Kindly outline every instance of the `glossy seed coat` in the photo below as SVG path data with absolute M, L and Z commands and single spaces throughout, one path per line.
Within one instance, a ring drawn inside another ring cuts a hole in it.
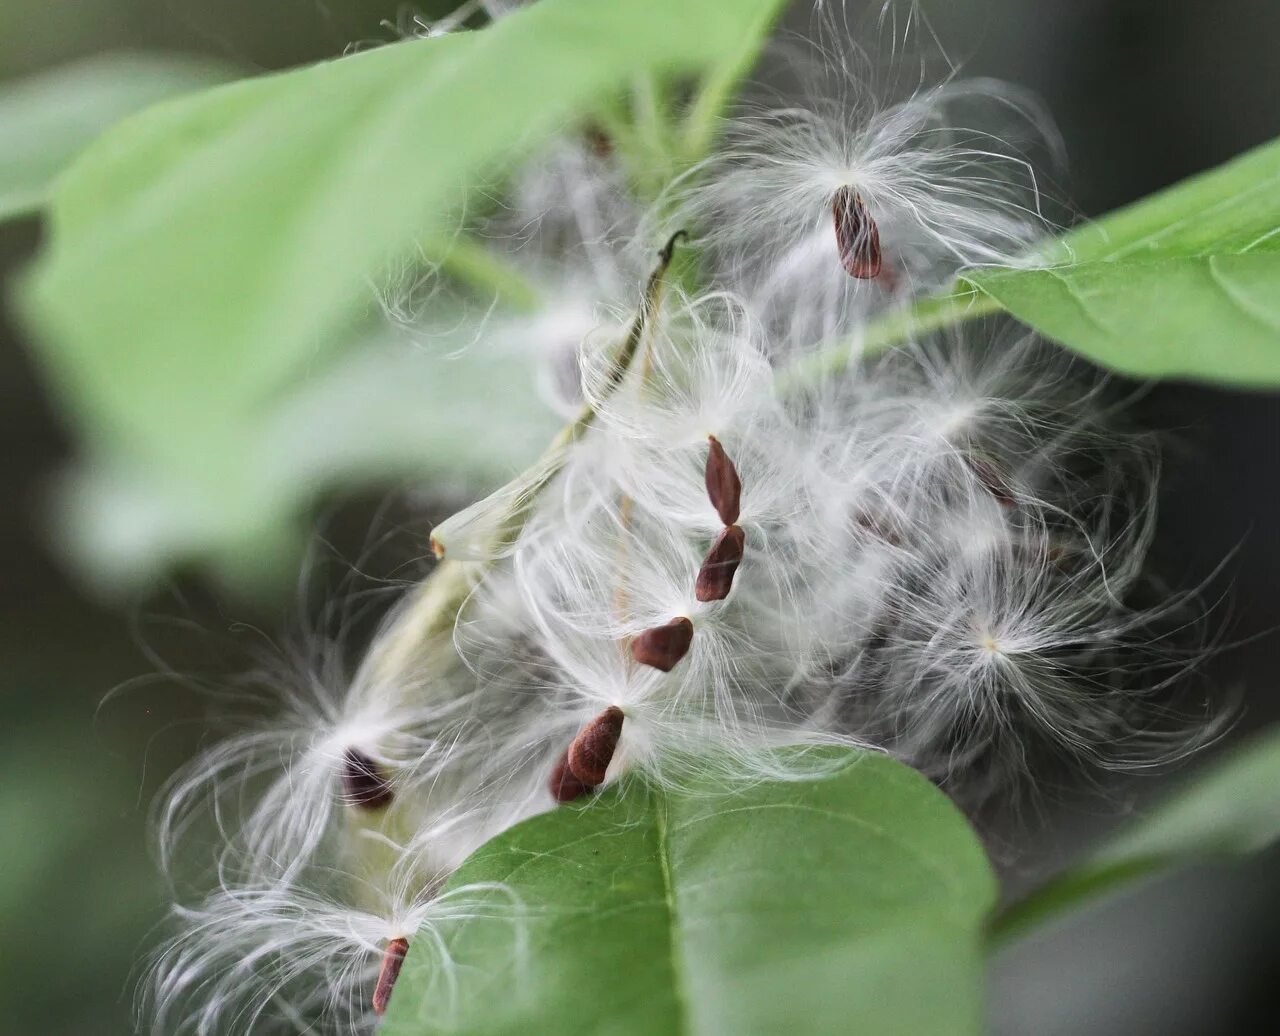
M 704 603 L 722 600 L 727 597 L 732 587 L 734 577 L 743 556 L 745 545 L 745 533 L 739 526 L 731 525 L 723 530 L 712 545 L 696 577 L 695 594 L 697 600 Z
M 644 631 L 632 639 L 631 648 L 633 656 L 638 663 L 668 672 L 685 656 L 691 646 L 694 630 L 692 622 L 687 617 L 677 617 L 662 625 Z
M 737 522 L 740 514 L 741 482 L 735 466 L 716 436 L 708 436 L 709 448 L 705 470 L 705 481 L 708 497 L 724 525 L 729 526 Z

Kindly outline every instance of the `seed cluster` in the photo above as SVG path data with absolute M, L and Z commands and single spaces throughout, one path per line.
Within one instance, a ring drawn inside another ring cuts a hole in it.
M 659 788 L 814 775 L 816 752 L 776 753 L 777 746 L 835 745 L 890 753 L 933 779 L 965 807 L 1034 790 L 1042 756 L 1083 770 L 1142 769 L 1183 756 L 1210 735 L 1210 713 L 1181 714 L 1170 691 L 1197 657 L 1179 638 L 1195 623 L 1192 595 L 1150 590 L 1143 566 L 1154 523 L 1156 454 L 1149 438 L 1126 425 L 1102 378 L 1035 339 L 998 327 L 921 337 L 876 354 L 868 327 L 977 264 L 1006 263 L 1043 232 L 1026 125 L 999 89 L 952 79 L 887 104 L 865 87 L 856 56 L 819 48 L 801 100 L 765 110 L 746 100 L 707 159 L 642 197 L 669 169 L 644 167 L 598 123 L 572 130 L 521 166 L 459 233 L 528 283 L 537 305 L 521 311 L 415 267 L 387 289 L 386 311 L 446 357 L 465 346 L 503 366 L 517 352 L 539 364 L 546 398 L 568 423 L 530 471 L 432 529 L 433 570 L 401 599 L 354 663 L 344 655 L 345 636 L 316 637 L 275 665 L 254 667 L 259 717 L 211 746 L 172 782 L 158 815 L 164 864 L 216 861 L 217 888 L 174 912 L 179 931 L 156 957 L 148 1006 L 156 1035 L 370 1032 L 388 1007 L 410 948 L 451 976 L 443 919 L 475 916 L 475 892 L 448 881 L 465 858 L 518 820 L 635 779 Z M 482 0 L 431 31 L 460 27 L 479 6 L 497 18 L 516 0 Z M 991 121 L 965 130 L 952 115 L 987 100 Z M 500 913 L 501 888 L 484 887 L 484 909 Z M 486 400 L 476 400 L 475 437 L 486 435 Z

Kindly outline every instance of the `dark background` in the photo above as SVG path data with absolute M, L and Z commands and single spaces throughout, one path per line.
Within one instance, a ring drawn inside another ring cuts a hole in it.
M 104 1036 L 131 1031 L 130 970 L 163 908 L 163 894 L 148 855 L 145 817 L 154 790 L 199 735 L 195 697 L 180 685 L 130 682 L 155 671 L 141 641 L 183 664 L 187 647 L 158 626 L 140 635 L 141 616 L 199 614 L 203 624 L 219 632 L 246 618 L 271 631 L 284 621 L 287 605 L 218 607 L 196 582 L 129 608 L 95 599 L 56 560 L 49 547 L 43 506 L 48 480 L 72 449 L 6 314 L 0 328 L 0 463 L 6 500 L 0 517 L 0 1033 Z M 1280 2 L 1262 0 L 939 0 L 926 4 L 934 30 L 969 73 L 1007 79 L 1040 93 L 1059 122 L 1071 162 L 1065 191 L 1082 212 L 1096 216 L 1280 134 Z M 1248 863 L 1182 874 L 1091 910 L 1063 927 L 1019 945 L 996 963 L 992 996 L 993 1028 L 1002 1035 L 1096 1034 L 1181 1036 L 1275 1031 L 1280 951 L 1280 856 L 1273 852 Z M 1273 665 L 1280 640 L 1264 634 L 1280 625 L 1280 509 L 1275 472 L 1280 396 L 1165 385 L 1144 403 L 1153 420 L 1174 432 L 1180 445 L 1169 458 L 1158 563 L 1174 583 L 1197 583 L 1234 549 L 1220 588 L 1229 589 L 1228 640 L 1244 642 L 1210 663 L 1214 682 L 1244 693 L 1243 733 L 1280 718 Z M 213 53 L 254 71 L 335 55 L 351 42 L 392 36 L 378 21 L 398 16 L 392 0 L 5 0 L 0 10 L 0 80 L 17 77 L 84 54 L 123 48 Z M 1057 808 L 1050 825 L 1030 842 L 1016 873 L 1024 880 L 1079 851 L 1117 820 L 1113 803 Z M 0 263 L 6 276 L 21 267 L 40 239 L 33 220 L 0 227 Z M 1124 793 L 1121 804 L 1145 802 L 1168 784 L 1150 780 Z M 337 528 L 359 529 L 367 502 L 353 501 Z

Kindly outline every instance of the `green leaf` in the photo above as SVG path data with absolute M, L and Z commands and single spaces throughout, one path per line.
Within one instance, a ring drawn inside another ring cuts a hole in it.
M 254 448 L 240 457 L 242 493 L 231 508 L 210 508 L 180 480 L 163 478 L 165 470 L 121 463 L 84 464 L 63 476 L 58 488 L 58 538 L 79 569 L 106 593 L 147 586 L 175 564 L 216 548 L 219 575 L 237 591 L 262 596 L 294 579 L 302 535 L 295 519 L 328 491 L 372 489 L 405 480 L 434 487 L 439 499 L 492 488 L 529 463 L 562 422 L 530 387 L 536 379 L 535 358 L 527 353 L 450 349 L 442 342 L 429 349 L 412 347 L 394 337 L 358 347 L 292 391 L 281 395 L 254 429 Z
M 33 213 L 46 203 L 52 183 L 73 158 L 108 126 L 156 102 L 234 77 L 234 70 L 206 59 L 125 53 L 104 55 L 73 63 L 5 86 L 0 95 L 0 220 Z
M 1038 249 L 1015 267 L 977 268 L 965 271 L 954 289 L 882 318 L 865 329 L 860 340 L 868 350 L 881 349 L 945 325 L 1004 311 L 1099 364 L 1131 375 L 1149 378 L 1186 378 L 1251 386 L 1280 385 L 1280 144 L 1279 140 L 1074 231 Z M 847 342 L 799 361 L 786 377 L 801 383 L 842 367 L 850 355 Z
M 1245 855 L 1264 849 L 1280 839 L 1280 731 L 1273 731 L 1227 756 L 1178 794 L 1111 839 L 1089 857 L 1008 909 L 992 927 L 991 937 L 998 944 L 1133 881 L 1165 869 L 1211 859 Z
M 185 484 L 185 507 L 223 515 L 214 525 L 246 524 L 256 493 L 245 465 L 281 392 L 325 366 L 370 306 L 370 281 L 449 230 L 467 192 L 641 73 L 688 75 L 740 60 L 744 46 L 759 39 L 781 0 L 739 0 L 690 4 L 681 0 L 541 0 L 481 31 L 399 43 L 314 66 L 226 86 L 146 113 L 105 134 L 61 179 L 52 202 L 50 243 L 25 288 L 25 309 L 49 374 L 85 438 L 115 466 L 163 470 L 162 481 Z
M 439 932 L 455 966 L 441 969 L 424 936 L 411 950 L 382 1029 L 384 1036 L 429 1036 L 442 1033 L 609 1033 L 615 1036 L 747 1036 L 797 1031 L 809 1033 L 960 1034 L 982 1032 L 980 927 L 995 895 L 994 877 L 982 849 L 965 820 L 929 781 L 885 756 L 859 753 L 822 780 L 761 783 L 734 795 L 705 788 L 669 794 L 634 785 L 624 797 L 611 790 L 586 806 L 564 807 L 513 828 L 477 852 L 451 880 L 452 889 L 478 882 L 500 882 L 509 892 L 478 895 L 478 916 L 442 922 Z
M 1047 252 L 1048 269 L 980 269 L 967 272 L 963 278 L 989 295 L 1014 316 L 1099 363 L 1125 373 L 1146 377 L 1178 377 L 1252 385 L 1280 384 L 1280 142 L 1273 142 L 1206 174 L 1194 178 L 1067 235 Z

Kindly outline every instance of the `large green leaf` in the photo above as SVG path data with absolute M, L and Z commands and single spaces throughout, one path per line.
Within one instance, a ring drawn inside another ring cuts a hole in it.
M 1255 385 L 1280 384 L 1280 142 L 1273 142 L 1206 174 L 1194 178 L 1067 235 L 1047 252 L 1047 269 L 978 269 L 964 276 L 1014 316 L 1099 363 L 1123 372 L 1146 377 L 1181 377 Z
M 1238 749 L 1168 801 L 1105 843 L 1100 849 L 1006 911 L 992 927 L 993 938 L 1000 943 L 1139 878 L 1168 868 L 1216 858 L 1244 855 L 1261 850 L 1280 839 L 1280 732 L 1273 732 Z
M 293 578 L 303 538 L 293 522 L 330 490 L 372 490 L 401 482 L 434 486 L 437 499 L 450 499 L 499 485 L 533 458 L 562 422 L 533 388 L 536 362 L 531 355 L 493 349 L 448 349 L 445 342 L 414 348 L 393 335 L 362 344 L 290 392 L 282 393 L 256 426 L 254 448 L 240 456 L 243 493 L 227 510 L 206 507 L 180 484 L 159 479 L 155 469 L 122 463 L 80 464 L 58 482 L 57 532 L 63 548 L 98 586 L 110 591 L 146 586 L 184 559 L 211 554 L 221 576 L 242 592 L 268 592 Z
M 450 223 L 467 189 L 641 73 L 690 73 L 739 61 L 744 46 L 765 32 L 781 0 L 738 0 L 689 4 L 678 0 L 542 0 L 479 32 L 398 43 L 312 67 L 227 86 L 150 111 L 105 134 L 63 177 L 53 199 L 50 243 L 27 286 L 26 309 L 48 368 L 71 413 L 100 453 L 125 454 L 130 465 L 158 466 L 188 486 L 189 505 L 242 520 L 254 491 L 246 482 L 244 458 L 257 448 L 259 429 L 282 390 L 322 364 L 369 305 L 371 279 Z
M 424 944 L 412 949 L 382 1030 L 385 1036 L 427 1036 L 440 1033 L 748 1036 L 783 1033 L 965 1034 L 982 1032 L 980 927 L 996 892 L 986 856 L 966 822 L 939 791 L 916 773 L 882 755 L 859 754 L 823 780 L 762 783 L 731 796 L 713 788 L 666 794 L 640 787 L 536 818 L 501 835 L 466 862 L 450 883 L 501 882 L 509 893 L 492 895 L 483 917 L 445 922 L 439 932 L 455 966 L 442 970 Z
M 1139 377 L 1187 378 L 1252 386 L 1280 385 L 1280 140 L 1080 228 L 1041 247 L 1016 266 L 966 270 L 954 289 L 873 322 L 858 338 L 865 349 L 881 349 L 944 326 L 1004 311 L 1104 366 Z M 801 383 L 842 367 L 851 356 L 847 342 L 799 361 L 787 374 L 788 382 Z
M 54 179 L 80 151 L 111 124 L 158 101 L 232 78 L 233 70 L 206 59 L 123 53 L 98 56 L 6 85 L 0 93 L 0 220 L 34 212 L 46 202 Z

